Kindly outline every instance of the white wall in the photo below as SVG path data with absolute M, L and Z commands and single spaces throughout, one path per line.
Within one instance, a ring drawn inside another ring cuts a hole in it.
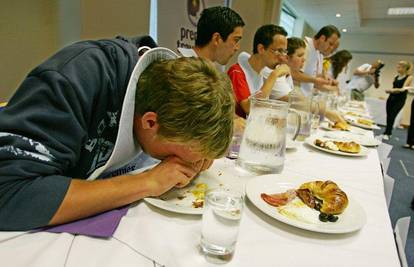
M 253 45 L 253 41 L 254 35 L 257 29 L 262 25 L 271 23 L 278 24 L 280 15 L 281 5 L 282 0 L 257 0 L 253 1 L 249 0 L 233 0 L 231 6 L 232 9 L 239 13 L 246 25 L 245 26 L 243 32 L 243 38 L 241 41 L 241 48 L 238 52 L 245 51 L 252 54 Z M 235 55 L 230 61 L 228 65 L 229 67 L 237 61 L 237 55 Z

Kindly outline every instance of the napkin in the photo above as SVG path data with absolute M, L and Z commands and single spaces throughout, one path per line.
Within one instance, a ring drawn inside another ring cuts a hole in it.
M 83 235 L 96 237 L 107 238 L 112 237 L 120 222 L 123 216 L 128 212 L 129 206 L 126 206 L 121 208 L 112 210 L 93 216 L 87 218 L 64 224 L 48 228 L 45 228 L 40 231 L 43 231 L 57 233 L 67 233 Z

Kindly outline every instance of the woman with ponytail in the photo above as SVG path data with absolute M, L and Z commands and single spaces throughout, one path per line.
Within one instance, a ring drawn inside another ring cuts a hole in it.
M 398 75 L 394 79 L 393 84 L 393 88 L 384 90 L 386 93 L 390 94 L 387 100 L 386 104 L 387 122 L 386 129 L 384 133 L 384 139 L 388 141 L 391 136 L 394 123 L 396 117 L 403 107 L 405 103 L 407 96 L 407 87 L 411 86 L 413 78 L 411 74 L 412 66 L 411 62 L 405 61 L 400 61 L 397 65 L 397 69 Z

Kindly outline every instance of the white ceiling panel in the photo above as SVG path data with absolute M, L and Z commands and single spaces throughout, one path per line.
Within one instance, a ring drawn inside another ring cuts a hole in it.
M 335 25 L 339 28 L 347 28 L 349 33 L 384 34 L 397 34 L 395 35 L 407 34 L 414 35 L 414 15 L 396 16 L 390 16 L 386 14 L 389 7 L 414 7 L 414 0 L 284 0 L 296 12 L 298 16 L 303 17 L 316 31 L 325 25 L 331 24 Z M 341 13 L 341 17 L 337 18 L 335 13 Z

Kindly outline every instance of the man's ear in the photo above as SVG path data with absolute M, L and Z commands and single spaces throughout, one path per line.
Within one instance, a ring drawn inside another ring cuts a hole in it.
M 157 132 L 158 132 L 159 126 L 157 118 L 157 114 L 154 112 L 146 112 L 141 116 L 140 121 L 143 130 L 151 130 Z
M 219 33 L 218 32 L 214 32 L 216 33 L 213 33 L 211 40 L 213 44 L 217 45 L 219 44 L 221 39 L 222 39 Z
M 265 48 L 264 45 L 259 43 L 258 45 L 257 43 L 257 50 L 258 54 L 261 54 L 265 52 Z

